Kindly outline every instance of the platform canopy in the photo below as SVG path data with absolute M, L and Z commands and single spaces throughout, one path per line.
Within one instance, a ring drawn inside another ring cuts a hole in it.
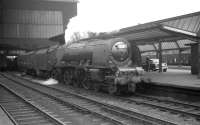
M 0 0 L 0 49 L 9 50 L 18 49 L 29 50 L 38 49 L 38 48 L 51 46 L 58 43 L 53 42 L 49 39 L 54 36 L 64 33 L 65 30 L 68 23 L 71 18 L 77 15 L 77 6 L 78 0 Z
M 157 21 L 143 24 L 138 25 L 131 27 L 121 29 L 118 33 L 112 35 L 117 36 L 124 37 L 131 41 L 134 41 L 140 44 L 145 44 L 159 40 L 160 41 L 168 41 L 184 39 L 191 39 L 195 41 L 196 38 L 200 38 L 200 12 L 196 12 L 196 13 L 189 14 L 175 17 L 167 19 Z
M 131 42 L 133 42 L 137 44 L 142 52 L 154 51 L 158 50 L 158 42 L 162 42 L 163 50 L 186 49 L 191 47 L 187 45 L 197 43 L 200 38 L 200 12 L 195 12 L 197 13 L 193 13 L 185 15 L 175 17 L 161 20 L 138 25 L 121 29 L 118 32 L 101 35 L 97 37 L 90 38 L 84 39 L 82 40 L 95 39 L 105 39 L 115 37 L 121 37 L 125 38 Z
M 157 51 L 158 49 L 158 42 L 162 42 L 162 49 L 165 50 L 180 50 L 182 51 L 187 49 L 190 48 L 189 44 L 193 44 L 199 40 L 200 36 L 200 12 L 196 12 L 196 13 L 189 14 L 166 19 L 153 22 L 142 24 L 135 26 L 121 29 L 118 33 L 112 35 L 123 37 L 127 39 L 131 42 L 136 42 L 141 52 Z
M 191 52 L 191 70 L 192 74 L 197 74 L 198 72 L 200 79 L 200 66 L 199 68 L 200 60 L 198 44 L 200 40 L 200 12 L 195 12 L 197 13 L 193 13 L 166 19 L 152 22 L 148 23 L 142 24 L 135 26 L 121 29 L 119 32 L 112 34 L 112 36 L 117 37 L 123 37 L 130 41 L 130 43 L 136 43 L 138 46 L 141 52 L 147 52 L 154 51 L 158 52 L 159 60 L 159 62 L 162 62 L 162 51 L 165 50 L 178 50 L 179 58 L 180 56 L 182 51 L 186 50 L 187 49 L 191 47 L 187 46 L 188 45 L 192 45 Z M 159 72 L 162 72 L 162 63 L 159 63 Z

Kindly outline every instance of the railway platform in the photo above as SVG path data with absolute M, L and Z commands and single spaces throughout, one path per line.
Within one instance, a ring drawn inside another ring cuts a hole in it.
M 168 86 L 177 88 L 181 88 L 193 90 L 200 90 L 200 80 L 197 75 L 192 75 L 190 69 L 182 69 L 170 68 L 166 71 L 168 72 L 164 72 L 160 73 L 156 71 L 157 72 L 145 72 L 145 75 L 143 75 L 147 78 L 150 78 L 151 82 L 146 84 L 150 84 L 162 86 Z
M 0 125 L 14 125 L 12 121 L 11 121 L 7 115 L 0 106 Z

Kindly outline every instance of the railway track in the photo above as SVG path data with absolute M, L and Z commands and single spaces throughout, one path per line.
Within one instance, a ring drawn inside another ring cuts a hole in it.
M 141 94 L 137 94 L 133 97 L 127 98 L 123 98 L 129 102 L 139 103 L 145 105 L 153 107 L 167 111 L 169 111 L 176 114 L 182 114 L 182 116 L 189 117 L 191 116 L 195 118 L 200 121 L 200 105 L 193 104 L 181 101 L 173 100 L 167 100 L 162 98 L 149 96 Z
M 15 125 L 29 125 L 33 124 L 54 125 L 65 125 L 61 121 L 55 118 L 46 112 L 41 110 L 38 106 L 34 104 L 30 101 L 25 99 L 21 96 L 13 92 L 7 88 L 3 86 L 0 86 L 0 105 L 1 107 L 6 113 L 13 123 Z
M 126 106 L 130 108 L 132 107 L 136 107 L 138 109 L 146 109 L 147 112 L 148 110 L 153 113 L 148 114 L 150 115 L 153 114 L 154 110 L 155 110 L 159 111 L 154 114 L 158 113 L 157 115 L 151 115 L 156 117 L 158 115 L 160 116 L 164 118 L 167 117 L 169 118 L 166 118 L 166 121 L 171 121 L 171 123 L 183 125 L 181 124 L 198 125 L 200 124 L 200 101 L 198 104 L 194 104 L 187 102 L 175 100 L 171 100 L 157 97 L 147 96 L 149 95 L 136 94 L 130 97 L 115 96 L 114 98 L 112 97 L 108 97 L 110 96 L 105 94 L 99 93 L 93 93 L 96 97 L 103 98 L 105 99 L 105 96 L 110 102 L 114 102 L 119 103 L 116 105 L 124 104 L 125 102 L 125 108 Z M 92 95 L 93 94 L 90 92 L 85 92 L 84 95 L 90 98 Z M 63 88 L 59 87 L 54 87 L 57 88 L 62 89 L 64 92 Z M 80 94 L 83 95 L 83 93 Z
M 38 91 L 34 91 L 33 89 L 20 85 L 20 84 L 13 81 L 11 81 L 7 79 L 8 80 L 3 80 L 6 82 L 4 83 L 0 83 L 4 86 L 7 86 L 8 89 L 14 92 L 20 93 L 26 97 L 23 98 L 26 98 L 36 103 L 46 111 L 54 116 L 62 122 L 63 122 L 63 125 L 65 124 L 74 125 L 89 125 L 87 124 L 96 125 L 112 125 L 116 124 L 121 125 L 122 123 L 118 121 L 100 114 L 90 111 L 75 104 L 65 102 L 65 101 L 60 100 L 54 96 L 55 97 L 42 93 L 41 93 Z M 42 123 L 38 125 L 43 125 Z M 73 117 L 76 117 L 74 120 Z M 48 90 L 47 93 L 49 92 Z
M 123 104 L 124 103 L 128 104 L 127 107 L 141 106 L 137 109 L 139 109 L 142 107 L 145 109 L 152 111 L 152 109 L 158 110 L 161 114 L 157 114 L 163 117 L 170 116 L 172 117 L 167 118 L 172 120 L 170 121 L 178 121 L 176 122 L 172 122 L 170 123 L 179 124 L 196 124 L 196 125 L 200 124 L 200 105 L 198 104 L 193 104 L 188 102 L 182 101 L 173 100 L 165 99 L 157 97 L 153 97 L 145 95 L 139 94 L 137 94 L 132 97 L 125 98 L 123 97 L 116 97 L 117 99 L 117 103 Z M 81 92 L 81 96 L 82 95 L 93 98 L 92 94 L 94 94 L 94 93 L 89 92 L 87 95 L 87 92 Z M 95 96 L 100 96 L 100 99 L 104 98 L 109 96 L 110 95 L 101 94 L 97 94 L 95 93 Z M 54 87 L 57 89 L 62 89 L 62 91 L 66 91 L 61 87 Z M 115 102 L 112 96 L 112 102 Z
M 174 125 L 177 124 L 170 121 L 164 120 L 163 120 L 159 118 L 149 116 L 138 112 L 137 109 L 130 109 L 124 108 L 107 103 L 103 102 L 105 101 L 100 101 L 94 98 L 89 98 L 80 94 L 64 91 L 53 88 L 50 88 L 46 86 L 41 86 L 43 85 L 33 83 L 29 81 L 29 84 L 27 84 L 27 81 L 25 81 L 19 78 L 14 78 L 10 76 L 6 75 L 6 77 L 10 80 L 11 80 L 18 86 L 21 86 L 21 88 L 26 87 L 26 90 L 29 89 L 36 92 L 46 96 L 47 97 L 63 103 L 64 104 L 76 105 L 76 109 L 78 107 L 93 113 L 109 120 L 116 124 L 128 124 L 132 125 L 132 124 L 159 125 L 159 124 L 164 125 Z M 19 90 L 17 91 L 21 91 L 23 90 Z

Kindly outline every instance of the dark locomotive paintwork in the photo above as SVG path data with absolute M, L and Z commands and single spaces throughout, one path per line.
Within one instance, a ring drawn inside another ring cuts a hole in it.
M 127 62 L 130 61 L 131 54 L 130 50 L 130 46 L 128 42 L 123 40 L 124 39 L 112 39 L 110 40 L 98 40 L 90 42 L 84 41 L 79 43 L 75 43 L 68 46 L 66 50 L 65 49 L 66 53 L 64 56 L 63 60 L 67 61 L 69 64 L 70 62 L 75 63 L 75 62 L 79 63 L 79 61 L 82 61 L 82 63 L 86 63 L 86 61 L 89 61 L 91 66 L 98 67 L 109 68 L 113 66 L 112 63 L 114 63 L 118 66 L 124 66 L 128 64 Z M 112 48 L 114 44 L 118 41 L 122 41 L 122 40 L 128 45 L 129 53 L 129 54 L 126 59 L 122 61 L 118 61 L 113 57 Z M 111 61 L 113 62 L 109 64 L 109 61 Z
M 4 71 L 7 67 L 8 65 L 7 61 L 8 63 L 8 61 L 5 55 L 1 54 L 0 55 L 0 71 Z
M 17 70 L 16 69 L 17 67 L 16 56 L 9 56 L 5 54 L 0 54 L 0 71 Z
M 115 93 L 119 91 L 130 91 L 134 92 L 136 87 L 137 83 L 141 82 L 141 77 L 143 70 L 138 67 L 138 60 L 142 60 L 139 52 L 139 50 L 136 46 L 132 45 L 124 39 L 120 38 L 115 38 L 111 39 L 103 40 L 98 40 L 82 41 L 68 45 L 58 46 L 53 46 L 49 48 L 30 52 L 23 55 L 18 58 L 18 64 L 20 68 L 27 72 L 37 75 L 45 74 L 46 76 L 50 75 L 54 78 L 63 81 L 67 84 L 72 84 L 76 86 L 82 86 L 87 89 L 91 89 L 99 90 L 102 86 L 107 88 L 110 93 Z M 132 57 L 141 58 L 139 59 L 135 59 Z M 133 46 L 134 50 L 131 49 Z

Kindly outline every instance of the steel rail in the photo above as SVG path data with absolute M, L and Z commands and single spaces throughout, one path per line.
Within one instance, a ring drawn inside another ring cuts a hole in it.
M 144 105 L 160 109 L 165 110 L 169 112 L 172 112 L 181 114 L 194 117 L 198 119 L 200 119 L 200 114 L 196 113 L 197 114 L 190 112 L 188 112 L 180 110 L 180 109 L 177 105 L 177 108 L 173 108 L 165 106 L 159 105 L 160 104 L 156 104 L 153 102 L 148 102 L 145 100 L 144 99 L 140 101 L 133 98 L 125 98 L 119 97 L 125 101 L 129 102 L 129 103 L 131 102 Z M 173 104 L 174 106 L 179 103 L 174 104 L 176 103 Z M 190 107 L 194 109 L 196 106 L 195 107 L 191 107 L 191 105 Z M 181 104 L 181 105 L 185 105 L 186 104 Z M 180 102 L 179 105 L 180 106 Z M 188 105 L 186 105 L 188 106 L 190 105 Z
M 19 82 L 7 77 L 4 75 L 3 76 L 16 83 L 21 85 L 22 86 L 23 86 L 32 90 L 35 91 L 39 92 L 39 93 L 44 95 L 57 101 L 63 104 L 69 105 L 77 109 L 81 110 L 85 112 L 88 112 L 94 115 L 105 119 L 111 121 L 116 124 L 120 125 L 124 125 L 124 123 L 118 120 L 107 116 L 103 114 L 101 114 L 97 112 L 92 111 L 86 108 L 84 108 L 80 106 L 77 104 L 72 103 L 65 101 L 62 100 L 55 96 L 53 96 L 43 92 L 44 91 L 38 90 L 37 89 L 27 86 L 26 86 L 23 84 Z
M 121 108 L 117 106 L 112 105 L 103 103 L 101 102 L 99 102 L 95 100 L 81 95 L 76 93 L 68 92 L 60 90 L 50 87 L 46 86 L 36 83 L 36 84 L 33 82 L 26 79 L 20 78 L 19 78 L 34 84 L 35 85 L 42 87 L 50 88 L 51 89 L 55 91 L 59 91 L 61 93 L 66 93 L 70 94 L 79 98 L 86 99 L 103 106 L 109 110 L 111 110 L 111 109 L 119 114 L 120 113 L 122 115 L 126 115 L 126 117 L 132 118 L 144 121 L 145 122 L 152 124 L 161 124 L 170 125 L 174 125 L 176 124 L 165 120 L 164 120 L 157 118 L 152 117 L 147 115 L 132 111 L 131 111 L 127 109 Z M 31 89 L 36 89 L 34 88 L 33 88 Z
M 19 99 L 23 100 L 23 102 L 27 104 L 33 108 L 45 117 L 52 121 L 53 122 L 58 125 L 65 125 L 65 123 L 64 123 L 58 119 L 57 119 L 49 114 L 49 113 L 46 112 L 41 109 L 34 104 L 33 103 L 33 102 L 25 98 L 21 95 L 18 93 L 14 91 L 8 87 L 4 85 L 3 86 L 1 82 L 0 85 L 6 89 L 8 91 L 19 98 Z
M 0 103 L 0 107 L 5 113 L 14 125 L 19 125 L 9 112 L 7 112 L 7 111 Z

